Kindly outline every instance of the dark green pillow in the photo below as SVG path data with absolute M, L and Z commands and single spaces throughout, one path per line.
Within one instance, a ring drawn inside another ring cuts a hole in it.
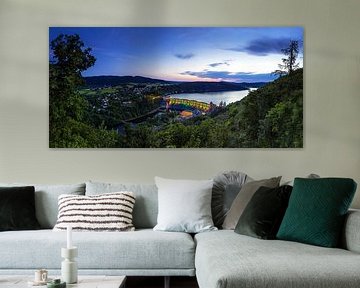
M 39 229 L 40 226 L 36 218 L 35 209 L 35 190 L 33 186 L 27 186 L 25 187 L 0 187 L 0 231 L 21 230 L 26 230 Z
M 278 230 L 286 210 L 292 189 L 291 186 L 286 185 L 276 188 L 260 187 L 255 193 L 247 205 L 238 222 L 235 229 L 236 233 L 262 239 L 275 239 Z
M 325 247 L 336 247 L 338 246 L 344 220 L 346 214 L 354 196 L 356 189 L 356 182 L 348 178 L 323 178 L 313 179 L 295 178 L 293 190 L 289 202 L 289 204 L 277 235 L 277 239 L 295 241 Z

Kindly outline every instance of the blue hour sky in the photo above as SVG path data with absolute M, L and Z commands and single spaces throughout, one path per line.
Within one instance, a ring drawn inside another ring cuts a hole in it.
M 86 47 L 92 48 L 92 53 L 97 59 L 94 66 L 83 72 L 83 76 L 113 75 L 122 76 L 141 76 L 174 81 L 219 81 L 248 82 L 271 81 L 275 79 L 271 72 L 278 69 L 278 64 L 282 63 L 281 59 L 285 57 L 281 50 L 287 47 L 290 40 L 299 40 L 300 52 L 298 58 L 299 66 L 303 67 L 303 27 L 297 27 L 49 27 L 49 41 L 53 40 L 60 34 L 78 34 Z M 52 57 L 52 51 L 50 51 L 50 60 Z

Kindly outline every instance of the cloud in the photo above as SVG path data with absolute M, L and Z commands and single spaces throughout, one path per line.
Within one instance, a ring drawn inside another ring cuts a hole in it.
M 231 60 L 226 60 L 222 62 L 213 63 L 209 64 L 209 66 L 214 68 L 222 65 L 226 65 L 228 66 L 231 64 L 227 63 Z
M 195 56 L 193 53 L 190 53 L 186 54 L 175 54 L 174 56 L 180 59 L 185 60 L 192 58 Z
M 219 81 L 240 82 L 269 82 L 274 80 L 278 77 L 268 73 L 264 73 L 258 74 L 251 72 L 240 72 L 218 71 L 214 71 L 204 70 L 199 72 L 191 71 L 187 71 L 180 73 L 183 75 L 187 75 L 194 76 L 200 78 L 207 79 L 211 79 Z
M 281 48 L 282 49 L 288 47 L 289 43 L 292 40 L 288 38 L 263 38 L 259 39 L 256 39 L 251 41 L 250 43 L 243 47 L 234 47 L 226 49 L 229 50 L 240 52 L 245 52 L 249 54 L 260 56 L 266 56 L 269 54 L 282 54 Z

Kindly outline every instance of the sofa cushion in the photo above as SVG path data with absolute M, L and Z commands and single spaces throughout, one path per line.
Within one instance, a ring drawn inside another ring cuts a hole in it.
M 105 194 L 88 196 L 70 195 L 64 194 L 59 197 L 59 213 L 57 223 L 53 229 L 56 231 L 66 230 L 69 225 L 71 226 L 74 231 L 119 231 L 133 231 L 134 227 L 132 221 L 132 213 L 135 201 L 135 198 L 132 192 L 122 191 L 122 192 L 107 193 Z
M 152 228 L 156 225 L 157 221 L 158 207 L 158 195 L 157 188 L 155 184 L 128 184 L 114 183 L 92 182 L 91 181 L 86 183 L 86 195 L 96 195 L 106 193 L 122 191 L 130 191 L 134 193 L 136 200 L 134 207 L 133 214 L 133 223 L 136 229 L 147 228 Z
M 237 223 L 242 213 L 252 197 L 258 189 L 262 186 L 272 188 L 278 187 L 281 177 L 272 177 L 274 178 L 252 181 L 244 184 L 234 200 L 224 220 L 223 229 L 230 229 L 234 230 Z
M 225 218 L 233 202 L 240 190 L 243 184 L 252 180 L 247 174 L 241 172 L 235 171 L 230 171 L 226 172 L 223 172 L 214 177 L 214 183 L 212 191 L 212 204 L 211 202 L 213 222 L 216 227 L 221 228 Z
M 350 209 L 347 214 L 345 220 L 344 227 L 342 235 L 341 240 L 342 247 L 348 250 L 355 252 L 360 253 L 360 232 L 359 234 L 360 228 L 360 210 L 358 209 Z
M 16 183 L 12 184 L 6 183 L 0 183 L 0 186 L 6 186 L 4 187 L 15 186 L 35 186 L 35 203 L 36 215 L 37 219 L 40 224 L 41 228 L 48 229 L 53 228 L 56 223 L 58 214 L 58 198 L 61 194 L 84 195 L 85 193 L 85 183 L 77 184 L 52 185 L 30 184 L 22 184 Z
M 253 196 L 242 214 L 238 222 L 234 231 L 237 233 L 263 239 L 275 239 L 277 233 L 286 210 L 293 186 L 285 185 L 275 188 L 260 187 Z
M 213 180 L 190 180 L 168 179 L 159 177 L 155 177 L 155 181 L 158 188 L 158 193 L 159 211 L 157 219 L 157 224 L 154 228 L 154 230 L 183 232 L 194 233 L 209 231 L 217 229 L 213 224 L 211 212 L 211 204 Z
M 195 240 L 197 246 L 196 251 L 195 264 L 197 279 L 200 288 L 261 288 L 265 287 L 288 288 L 303 288 L 307 287 L 316 288 L 350 288 L 357 287 L 360 282 L 359 264 L 360 260 L 360 254 L 341 249 L 319 247 L 295 242 L 275 240 L 264 240 L 237 234 L 229 230 L 221 230 L 212 232 L 197 234 Z
M 346 178 L 321 178 L 315 179 L 295 178 L 294 186 L 285 215 L 277 235 L 278 239 L 300 242 L 315 245 L 327 247 L 336 247 L 339 245 L 340 237 L 346 215 L 356 190 L 356 184 L 352 179 Z
M 150 229 L 145 229 L 132 232 L 72 232 L 73 245 L 78 247 L 78 255 L 77 260 L 79 270 L 94 270 L 98 269 L 107 270 L 117 269 L 129 270 L 133 269 L 137 270 L 176 269 L 194 269 L 195 245 L 191 236 L 185 233 L 171 232 L 161 232 Z M 58 232 L 50 230 L 37 230 L 31 231 L 1 232 L 0 240 L 0 269 L 29 269 L 34 270 L 40 267 L 45 267 L 50 270 L 55 269 L 60 269 L 62 259 L 60 253 L 62 247 L 66 247 L 66 231 L 62 232 Z
M 34 186 L 28 186 L 26 187 L 0 187 L 0 231 L 21 230 L 39 229 L 40 226 L 36 218 L 35 211 Z

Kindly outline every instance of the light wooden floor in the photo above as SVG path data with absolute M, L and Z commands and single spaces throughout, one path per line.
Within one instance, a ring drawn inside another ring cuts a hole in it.
M 164 286 L 164 277 L 134 277 L 128 276 L 127 279 L 126 284 L 126 288 L 133 288 L 137 287 L 146 288 L 163 288 Z M 173 288 L 198 288 L 197 282 L 195 277 L 171 277 L 170 283 L 170 287 Z

